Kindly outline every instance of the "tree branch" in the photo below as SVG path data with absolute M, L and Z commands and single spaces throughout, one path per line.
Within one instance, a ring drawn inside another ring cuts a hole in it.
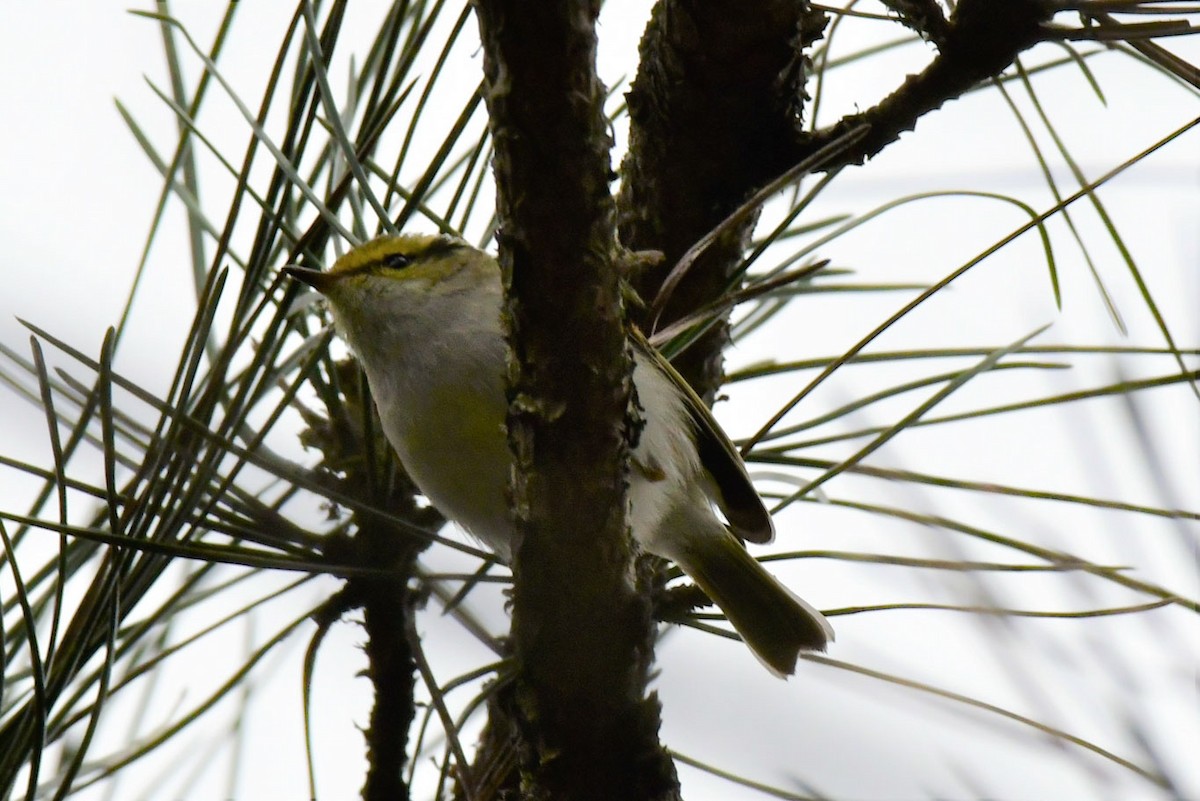
M 407 761 L 408 734 L 416 713 L 415 698 L 415 665 L 403 622 L 415 615 L 416 598 L 405 582 L 413 569 L 413 561 L 419 548 L 409 549 L 395 579 L 352 579 L 350 583 L 361 600 L 367 637 L 364 649 L 368 660 L 367 674 L 375 690 L 374 701 L 365 735 L 368 748 L 368 771 L 362 794 L 363 801 L 398 801 L 409 798 L 409 789 L 401 776 Z M 385 564 L 396 555 L 396 544 L 406 539 L 396 526 L 378 520 L 364 526 L 360 515 L 360 528 L 357 537 L 366 557 L 373 557 L 376 565 Z
M 1040 0 L 1008 0 L 1000 4 L 986 0 L 961 0 L 945 28 L 939 27 L 938 54 L 922 73 L 907 76 L 901 85 L 877 105 L 865 112 L 844 117 L 834 125 L 812 134 L 798 134 L 793 145 L 779 152 L 775 170 L 781 172 L 816 150 L 864 123 L 871 127 L 867 136 L 824 168 L 828 170 L 850 164 L 860 164 L 897 140 L 903 132 L 913 130 L 919 118 L 963 94 L 982 81 L 1000 74 L 1022 52 L 1048 36 L 1043 24 L 1053 15 L 1051 4 Z
M 686 251 L 738 207 L 756 189 L 778 174 L 776 153 L 793 148 L 803 94 L 805 59 L 802 49 L 819 36 L 825 25 L 824 15 L 810 13 L 805 3 L 787 0 L 663 0 L 656 7 L 641 44 L 639 73 L 628 96 L 631 121 L 630 151 L 623 164 L 619 213 L 621 241 L 632 250 L 661 250 L 666 256 L 659 269 L 632 278 L 642 298 L 653 300 L 667 272 Z M 757 218 L 756 214 L 708 248 L 668 303 L 659 321 L 665 325 L 718 298 L 739 261 Z M 701 395 L 711 399 L 722 378 L 721 352 L 728 341 L 727 328 L 719 325 L 674 363 Z
M 416 713 L 415 691 L 416 667 L 405 624 L 415 615 L 420 596 L 410 585 L 418 555 L 428 547 L 428 541 L 414 536 L 390 519 L 362 510 L 354 512 L 355 536 L 329 539 L 323 556 L 333 563 L 390 568 L 388 577 L 355 576 L 348 579 L 338 601 L 327 613 L 339 615 L 361 607 L 367 638 L 363 648 L 368 661 L 366 675 L 374 688 L 374 701 L 368 724 L 363 732 L 367 747 L 368 769 L 361 796 L 366 801 L 400 801 L 410 796 L 402 775 L 406 764 L 409 731 Z M 301 435 L 302 443 L 320 450 L 324 457 L 314 476 L 368 507 L 383 508 L 417 526 L 435 528 L 443 519 L 432 507 L 419 508 L 415 501 L 417 490 L 403 470 L 392 470 L 390 451 L 358 365 L 348 360 L 333 365 L 342 394 L 334 397 L 339 403 L 327 407 L 328 419 L 312 413 L 303 413 L 308 426 Z
M 635 583 L 625 513 L 629 428 L 630 366 L 615 258 L 614 204 L 608 189 L 610 140 L 603 110 L 604 88 L 595 75 L 595 21 L 600 2 L 527 3 L 516 0 L 475 0 L 484 50 L 485 92 L 494 143 L 502 263 L 508 298 L 506 315 L 514 357 L 510 372 L 509 438 L 516 462 L 512 486 L 516 525 L 513 547 L 513 644 L 517 680 L 500 691 L 499 703 L 514 725 L 525 797 L 564 799 L 652 799 L 676 797 L 678 787 L 672 764 L 657 741 L 659 711 L 656 699 L 643 697 L 654 629 L 646 596 Z

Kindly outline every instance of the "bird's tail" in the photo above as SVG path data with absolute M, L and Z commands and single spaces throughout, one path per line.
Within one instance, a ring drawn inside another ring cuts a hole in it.
M 690 527 L 692 534 L 669 555 L 719 607 L 757 658 L 775 675 L 785 677 L 792 674 L 800 651 L 823 651 L 834 636 L 832 627 L 820 612 L 786 588 L 746 551 L 742 543 L 715 520 L 693 520 Z

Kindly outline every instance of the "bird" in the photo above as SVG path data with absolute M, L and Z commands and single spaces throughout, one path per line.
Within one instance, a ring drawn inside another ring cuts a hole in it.
M 506 492 L 511 461 L 505 428 L 507 405 L 504 381 L 507 348 L 502 327 L 503 294 L 500 267 L 495 258 L 460 239 L 446 235 L 406 234 L 382 236 L 348 250 L 327 272 L 289 264 L 282 272 L 324 295 L 338 331 L 363 367 L 386 437 L 412 480 L 432 505 L 509 563 L 513 525 Z M 823 614 L 788 589 L 748 552 L 743 542 L 768 543 L 775 537 L 771 517 L 753 486 L 741 457 L 710 411 L 660 353 L 630 325 L 634 385 L 645 425 L 630 456 L 628 520 L 634 541 L 643 550 L 674 562 L 719 608 L 755 656 L 776 677 L 793 675 L 800 652 L 825 650 L 835 633 Z

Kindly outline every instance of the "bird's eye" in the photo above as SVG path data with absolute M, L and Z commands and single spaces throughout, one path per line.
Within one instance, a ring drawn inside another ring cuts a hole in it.
M 393 253 L 385 256 L 381 259 L 381 263 L 384 267 L 398 270 L 403 269 L 410 265 L 412 261 L 411 256 L 401 253 Z

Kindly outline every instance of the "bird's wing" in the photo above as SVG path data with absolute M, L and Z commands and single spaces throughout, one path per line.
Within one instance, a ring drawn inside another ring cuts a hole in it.
M 631 334 L 635 349 L 660 368 L 679 390 L 694 425 L 697 447 L 701 463 L 709 475 L 717 492 L 713 499 L 726 518 L 733 533 L 750 542 L 767 543 L 773 539 L 774 533 L 771 517 L 753 486 L 742 460 L 735 447 L 716 421 L 710 410 L 666 359 L 635 329 Z

